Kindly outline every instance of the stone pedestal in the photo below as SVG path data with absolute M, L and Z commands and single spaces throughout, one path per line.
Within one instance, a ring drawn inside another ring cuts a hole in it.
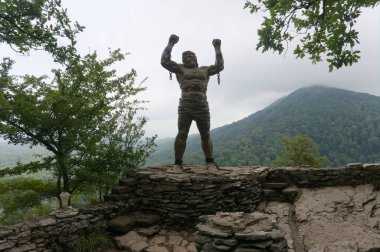
M 127 177 L 120 181 L 120 185 L 113 190 L 112 194 L 107 196 L 106 201 L 126 201 L 135 203 L 136 208 L 161 214 L 166 223 L 186 223 L 187 225 L 198 221 L 198 217 L 202 215 L 215 213 L 219 211 L 238 211 L 249 212 L 253 211 L 262 199 L 262 183 L 266 177 L 268 168 L 262 167 L 256 168 L 248 167 L 244 168 L 234 167 L 225 167 L 213 172 L 207 170 L 205 166 L 185 166 L 183 171 L 178 173 L 170 173 L 171 165 L 165 165 L 152 168 L 137 169 Z

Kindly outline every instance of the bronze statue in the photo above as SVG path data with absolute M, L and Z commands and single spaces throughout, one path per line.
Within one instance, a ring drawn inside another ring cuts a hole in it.
M 171 53 L 173 46 L 178 42 L 179 37 L 175 35 L 171 35 L 168 44 L 164 50 L 161 59 L 161 65 L 166 69 L 176 74 L 176 78 L 181 88 L 181 96 L 178 109 L 178 133 L 176 137 L 174 145 L 175 153 L 175 164 L 173 168 L 173 172 L 178 172 L 182 170 L 182 162 L 183 156 L 186 146 L 186 142 L 191 124 L 193 120 L 195 121 L 201 137 L 202 145 L 202 149 L 204 153 L 208 171 L 217 168 L 213 156 L 213 147 L 210 135 L 210 114 L 207 99 L 207 87 L 210 76 L 217 74 L 224 69 L 224 62 L 221 50 L 221 39 L 214 39 L 212 43 L 215 49 L 216 57 L 215 65 L 198 67 L 196 55 L 190 51 L 183 52 L 182 57 L 183 64 L 179 64 L 171 60 Z

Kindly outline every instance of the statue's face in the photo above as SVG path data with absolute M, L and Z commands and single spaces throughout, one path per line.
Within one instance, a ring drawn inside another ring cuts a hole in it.
M 190 52 L 185 52 L 187 53 L 184 53 L 182 58 L 183 62 L 184 65 L 189 68 L 193 68 L 197 67 L 197 59 L 195 54 Z

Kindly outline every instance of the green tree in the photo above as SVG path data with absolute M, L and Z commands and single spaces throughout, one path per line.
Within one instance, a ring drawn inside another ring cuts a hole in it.
M 321 61 L 323 55 L 329 63 L 329 70 L 332 71 L 334 67 L 338 68 L 358 62 L 360 51 L 354 49 L 355 45 L 359 43 L 358 37 L 358 33 L 355 29 L 356 20 L 360 16 L 362 8 L 373 8 L 379 4 L 380 0 L 365 0 L 361 1 L 349 0 L 337 1 L 339 0 L 310 0 L 306 1 L 302 0 L 291 1 L 287 0 L 258 0 L 254 1 L 247 1 L 245 7 L 252 13 L 257 13 L 259 10 L 268 13 L 261 25 L 261 29 L 258 29 L 259 41 L 256 48 L 257 50 L 261 48 L 263 52 L 270 50 L 276 51 L 281 54 L 288 46 L 288 42 L 295 40 L 297 44 L 293 54 L 300 58 L 304 58 L 307 54 L 313 63 Z
M 75 47 L 76 43 L 75 36 L 85 28 L 77 23 L 72 23 L 68 17 L 66 9 L 62 8 L 60 0 L 0 0 L 0 43 L 6 43 L 15 51 L 19 53 L 25 53 L 31 50 L 43 50 L 51 53 L 56 62 L 68 64 L 73 58 L 77 58 Z
M 53 69 L 54 77 L 51 81 L 47 76 L 38 77 L 27 75 L 21 78 L 8 75 L 12 62 L 6 59 L 1 66 L 0 77 L 3 82 L 0 91 L 0 135 L 14 144 L 26 144 L 32 146 L 43 146 L 51 154 L 38 160 L 25 164 L 19 164 L 15 167 L 0 170 L 0 176 L 33 173 L 43 170 L 51 171 L 56 181 L 56 189 L 55 194 L 59 199 L 59 194 L 64 191 L 72 193 L 96 186 L 100 194 L 105 192 L 122 173 L 143 163 L 145 159 L 155 146 L 153 137 L 142 139 L 144 134 L 143 127 L 148 120 L 144 117 L 136 117 L 136 113 L 141 110 L 143 101 L 136 100 L 135 96 L 146 88 L 135 84 L 136 72 L 132 69 L 129 73 L 119 76 L 115 69 L 110 69 L 114 63 L 124 60 L 126 56 L 118 50 L 110 51 L 110 56 L 103 60 L 98 59 L 96 52 L 81 58 L 74 64 L 64 70 Z
M 2 211 L 0 214 L 0 225 L 11 225 L 16 223 L 23 219 L 27 219 L 35 215 L 40 215 L 47 214 L 49 207 L 41 203 L 45 200 L 50 199 L 55 192 L 55 185 L 50 181 L 44 181 L 39 179 L 25 178 L 17 178 L 13 179 L 2 179 L 0 186 L 0 208 Z
M 274 162 L 279 165 L 298 167 L 296 166 L 302 166 L 321 167 L 323 164 L 324 158 L 319 155 L 315 142 L 309 137 L 300 135 L 297 135 L 293 138 L 289 137 L 285 137 L 282 141 L 283 147 L 283 152 Z

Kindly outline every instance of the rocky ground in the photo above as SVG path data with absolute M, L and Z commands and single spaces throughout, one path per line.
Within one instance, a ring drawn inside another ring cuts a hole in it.
M 135 183 L 139 189 L 147 187 L 143 196 L 154 199 L 162 205 L 157 214 L 137 212 L 115 218 L 109 224 L 110 229 L 117 233 L 114 238 L 118 251 L 148 251 L 152 252 L 179 251 L 203 251 L 207 252 L 234 251 L 257 252 L 261 251 L 280 252 L 286 251 L 295 252 L 369 252 L 380 251 L 380 192 L 377 188 L 378 165 L 359 165 L 350 166 L 346 169 L 327 169 L 323 170 L 307 169 L 274 169 L 260 168 L 255 170 L 241 168 L 237 169 L 225 168 L 214 174 L 209 174 L 198 167 L 194 167 L 182 173 L 176 174 L 166 173 L 164 167 L 140 171 L 137 177 L 144 180 Z M 224 202 L 238 205 L 241 197 L 246 197 L 247 192 L 256 197 L 263 196 L 261 203 L 251 211 L 239 212 L 226 210 L 200 217 L 197 225 L 192 225 L 193 229 L 188 228 L 179 222 L 170 227 L 162 226 L 162 212 L 169 211 L 187 212 L 201 204 L 209 204 L 200 193 L 206 190 L 220 196 L 211 198 L 218 203 Z M 246 181 L 248 176 L 265 178 L 261 187 L 257 184 L 250 184 Z M 187 202 L 189 197 L 199 197 L 199 203 L 191 207 Z M 251 186 L 259 190 L 252 193 Z M 236 183 L 235 179 L 240 179 L 244 182 Z M 116 193 L 116 198 L 124 195 Z M 328 186 L 335 183 L 341 186 Z M 153 194 L 148 194 L 149 190 L 154 191 Z M 240 176 L 232 176 L 236 172 Z M 214 183 L 211 187 L 208 183 Z
M 305 250 L 316 252 L 321 251 L 338 251 L 342 252 L 361 251 L 380 251 L 380 191 L 375 191 L 373 185 L 364 185 L 353 187 L 332 187 L 310 190 L 302 190 L 301 198 L 295 204 L 295 211 L 299 235 L 303 237 Z
M 108 225 L 110 230 L 117 235 L 115 235 L 114 239 L 116 246 L 119 251 L 136 251 L 159 252 L 168 252 L 172 251 L 181 252 L 196 252 L 194 240 L 194 230 L 181 226 L 172 226 L 170 227 L 159 225 L 161 217 L 157 214 L 137 211 L 113 218 Z M 111 251 L 115 251 L 115 249 L 111 250 Z M 110 250 L 104 250 L 109 252 Z
M 309 189 L 299 189 L 299 196 L 294 203 L 274 201 L 263 201 L 254 213 L 221 213 L 201 217 L 200 222 L 193 231 L 178 227 L 169 229 L 155 225 L 156 217 L 137 213 L 127 216 L 115 218 L 110 225 L 120 233 L 124 228 L 131 229 L 127 232 L 114 237 L 117 248 L 109 249 L 103 252 L 121 251 L 176 252 L 185 252 L 200 251 L 268 251 L 351 252 L 380 251 L 380 193 L 371 185 L 362 185 L 354 187 L 346 186 Z M 245 236 L 240 235 L 236 225 L 240 226 L 240 231 L 247 230 Z M 130 228 L 132 223 L 140 223 L 143 227 Z M 286 241 L 286 250 L 281 247 L 282 241 L 279 235 Z M 238 249 L 239 244 L 243 244 L 246 248 Z M 273 245 L 277 250 L 269 248 Z M 257 245 L 252 245 L 254 239 Z M 243 239 L 248 239 L 249 243 Z
M 301 189 L 300 198 L 293 204 L 282 202 L 264 202 L 260 205 L 259 210 L 265 213 L 274 214 L 278 217 L 279 226 L 286 231 L 286 239 L 290 251 L 329 252 L 351 252 L 380 251 L 380 192 L 375 190 L 372 185 L 362 185 L 354 187 L 345 186 L 339 187 L 329 187 L 314 189 Z
M 144 230 L 133 230 L 124 235 L 114 237 L 115 245 L 108 248 L 102 249 L 98 251 L 102 252 L 120 252 L 135 251 L 158 252 L 195 252 L 197 251 L 195 247 L 193 231 L 178 231 L 171 229 L 166 229 L 162 228 L 156 234 L 151 236 L 147 236 Z

